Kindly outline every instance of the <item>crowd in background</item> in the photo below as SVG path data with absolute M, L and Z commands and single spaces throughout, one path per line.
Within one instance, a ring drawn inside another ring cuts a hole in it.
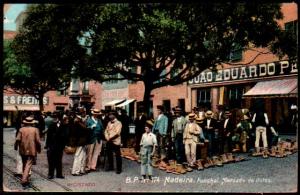
M 24 112 L 18 118 L 15 149 L 19 151 L 19 161 L 17 165 L 17 174 L 23 174 L 23 185 L 27 184 L 30 173 L 31 165 L 35 163 L 37 153 L 41 151 L 42 146 L 47 152 L 49 170 L 48 178 L 53 179 L 56 171 L 56 178 L 64 178 L 62 167 L 62 158 L 66 146 L 74 148 L 75 152 L 72 172 L 72 176 L 80 176 L 96 170 L 100 154 L 104 151 L 108 161 L 106 171 L 114 170 L 113 153 L 116 159 L 116 173 L 121 174 L 122 168 L 121 147 L 134 147 L 137 154 L 143 155 L 146 147 L 151 147 L 147 154 L 147 159 L 142 165 L 148 164 L 148 167 L 157 164 L 163 164 L 173 158 L 179 163 L 186 163 L 192 167 L 197 159 L 197 143 L 207 143 L 207 153 L 208 157 L 234 152 L 249 152 L 258 153 L 262 150 L 266 151 L 278 141 L 278 132 L 273 124 L 269 119 L 265 111 L 261 108 L 251 111 L 246 108 L 234 112 L 237 117 L 233 119 L 231 110 L 223 106 L 219 106 L 216 113 L 204 108 L 194 108 L 191 113 L 186 113 L 179 107 L 174 108 L 167 114 L 162 106 L 157 106 L 158 115 L 155 119 L 148 117 L 142 107 L 138 109 L 138 114 L 135 120 L 134 144 L 129 144 L 130 133 L 129 131 L 130 119 L 125 110 L 106 110 L 92 109 L 87 111 L 84 107 L 79 107 L 73 111 L 59 111 L 42 113 L 38 112 Z M 29 144 L 33 151 L 29 153 L 23 149 Z M 292 110 L 296 113 L 298 108 L 294 106 Z M 155 161 L 150 160 L 155 155 Z M 32 134 L 24 137 L 28 132 Z

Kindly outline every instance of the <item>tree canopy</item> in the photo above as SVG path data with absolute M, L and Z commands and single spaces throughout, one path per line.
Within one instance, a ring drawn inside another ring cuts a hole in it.
M 62 81 L 70 80 L 71 67 L 76 67 L 76 74 L 83 79 L 93 79 L 101 82 L 114 79 L 127 79 L 133 81 L 142 81 L 145 87 L 144 98 L 144 104 L 147 110 L 149 103 L 150 93 L 154 89 L 169 85 L 177 85 L 193 78 L 206 69 L 215 69 L 216 65 L 231 61 L 228 57 L 231 50 L 237 47 L 246 49 L 253 46 L 258 47 L 267 47 L 275 53 L 294 55 L 293 48 L 285 47 L 283 43 L 288 37 L 291 43 L 297 43 L 292 37 L 285 35 L 278 25 L 276 20 L 283 19 L 279 3 L 267 4 L 252 2 L 235 2 L 213 3 L 187 3 L 183 4 L 153 3 L 135 4 L 131 3 L 119 4 L 52 5 L 33 5 L 27 10 L 28 16 L 20 32 L 14 42 L 13 47 L 19 63 L 30 67 L 31 77 L 39 87 L 41 83 L 56 88 L 61 86 Z M 120 74 L 123 78 L 116 78 L 115 74 Z

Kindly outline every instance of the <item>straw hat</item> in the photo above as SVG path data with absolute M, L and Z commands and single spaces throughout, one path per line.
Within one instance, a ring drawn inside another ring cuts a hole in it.
M 212 116 L 213 114 L 214 113 L 210 110 L 208 110 L 205 114 L 206 118 L 208 116 Z
M 91 109 L 91 114 L 98 115 L 102 114 L 100 113 L 102 112 L 98 109 Z
M 191 113 L 188 115 L 189 119 L 195 119 L 196 117 L 197 116 L 193 113 Z
M 232 115 L 230 111 L 229 112 L 228 110 L 223 113 L 226 115 Z
M 34 124 L 35 122 L 34 118 L 32 117 L 26 117 L 24 121 L 23 119 L 23 123 L 26 124 Z
M 196 119 L 196 123 L 200 123 L 198 124 L 203 123 L 204 118 L 200 117 L 197 117 Z
M 244 115 L 243 118 L 244 120 L 248 120 L 250 118 L 246 115 Z
M 178 113 L 182 112 L 182 109 L 178 107 L 174 109 L 176 110 L 173 112 Z
M 152 120 L 147 120 L 145 125 L 151 129 L 153 127 L 154 123 L 153 124 Z

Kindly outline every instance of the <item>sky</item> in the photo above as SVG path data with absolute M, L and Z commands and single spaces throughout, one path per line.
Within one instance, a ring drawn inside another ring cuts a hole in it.
M 11 4 L 11 5 L 7 11 L 4 15 L 5 18 L 3 23 L 4 27 L 3 26 L 4 30 L 10 30 L 15 31 L 16 29 L 16 25 L 15 20 L 19 14 L 21 12 L 25 10 L 27 5 L 28 4 Z

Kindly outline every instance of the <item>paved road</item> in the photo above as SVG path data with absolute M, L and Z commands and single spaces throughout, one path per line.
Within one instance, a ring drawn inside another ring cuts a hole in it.
M 223 167 L 210 168 L 202 171 L 195 171 L 180 175 L 171 174 L 155 169 L 154 172 L 155 177 L 153 181 L 143 182 L 137 179 L 139 177 L 140 167 L 138 163 L 123 159 L 123 171 L 119 176 L 113 172 L 105 172 L 101 169 L 97 172 L 90 173 L 80 177 L 75 177 L 71 175 L 71 170 L 73 159 L 73 155 L 64 155 L 63 159 L 64 173 L 67 179 L 55 179 L 52 181 L 45 179 L 47 172 L 47 166 L 46 151 L 44 151 L 38 156 L 37 165 L 33 166 L 32 183 L 34 188 L 43 191 L 53 192 L 54 191 L 64 191 L 99 192 L 105 191 L 118 192 L 130 192 L 134 191 L 145 192 L 156 192 L 160 191 L 167 192 L 261 192 L 297 192 L 298 164 L 298 153 L 289 156 L 285 158 L 270 158 L 266 159 L 250 157 L 246 157 L 250 160 L 238 163 L 228 164 Z M 5 167 L 11 170 L 15 170 L 15 160 L 14 162 L 15 153 L 13 147 L 15 132 L 11 129 L 4 129 L 4 151 L 3 162 Z M 20 184 L 6 170 L 4 173 L 3 184 L 13 190 L 28 191 L 36 191 L 32 189 L 23 190 Z

